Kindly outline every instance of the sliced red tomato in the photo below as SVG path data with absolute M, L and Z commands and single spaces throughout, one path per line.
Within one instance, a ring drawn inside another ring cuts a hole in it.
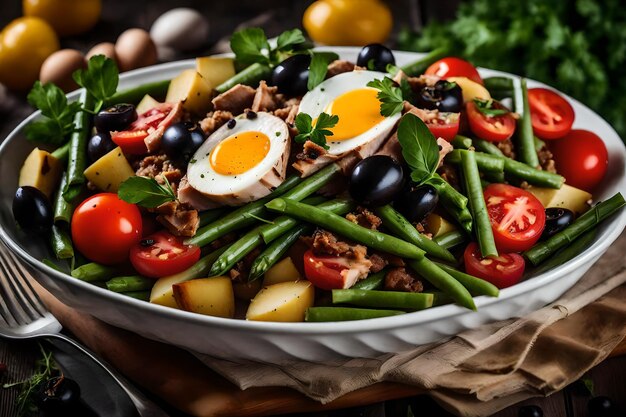
M 571 130 L 575 117 L 574 109 L 567 100 L 557 93 L 551 90 L 544 88 L 533 88 L 528 90 L 528 98 L 530 107 L 533 130 L 537 136 L 543 139 L 555 139 L 563 137 Z
M 465 269 L 468 274 L 487 280 L 499 288 L 504 288 L 509 287 L 519 282 L 524 272 L 525 266 L 525 262 L 522 256 L 515 253 L 505 254 L 501 254 L 497 257 L 482 258 L 479 247 L 476 242 L 471 242 L 467 247 L 464 253 Z
M 114 143 L 121 147 L 122 151 L 126 154 L 144 154 L 148 152 L 144 139 L 151 133 L 158 128 L 166 128 L 174 122 L 170 114 L 175 106 L 170 103 L 163 103 L 138 116 L 137 120 L 131 124 L 127 130 L 111 133 L 111 137 Z
M 483 81 L 476 68 L 469 62 L 459 58 L 453 57 L 446 57 L 430 65 L 425 72 L 426 75 L 434 75 L 444 79 L 450 77 L 465 77 L 482 85 L 483 85 Z
M 494 142 L 499 142 L 510 138 L 515 131 L 516 121 L 510 112 L 500 115 L 489 116 L 481 112 L 473 100 L 465 104 L 469 127 L 474 134 L 483 139 Z M 493 101 L 492 108 L 496 110 L 506 110 L 506 108 L 496 101 Z
M 431 132 L 436 138 L 440 137 L 449 142 L 453 140 L 458 133 L 459 129 L 459 120 L 460 118 L 458 113 L 452 113 L 440 112 L 436 119 L 427 120 L 426 124 Z
M 557 171 L 566 178 L 566 184 L 588 191 L 592 191 L 602 180 L 606 174 L 608 163 L 608 152 L 606 146 L 601 138 L 594 133 L 586 130 L 573 129 L 563 138 L 550 142 L 549 147 L 554 156 Z
M 158 278 L 175 274 L 183 271 L 194 265 L 199 260 L 201 252 L 199 247 L 195 245 L 187 245 L 183 243 L 183 239 L 175 236 L 165 231 L 160 231 L 138 241 L 130 250 L 130 261 L 139 274 L 152 278 Z
M 101 193 L 88 198 L 77 207 L 73 214 L 71 224 L 71 232 L 73 241 L 77 249 L 90 260 L 107 265 L 120 263 L 128 259 L 130 248 L 141 239 L 142 231 L 142 220 L 140 211 L 137 207 L 118 198 L 117 194 L 111 193 Z
M 519 252 L 527 250 L 534 245 L 541 236 L 545 225 L 545 209 L 539 200 L 532 194 L 522 189 L 507 184 L 491 184 L 484 189 L 484 197 L 493 232 L 496 245 L 499 252 Z
M 348 288 L 354 282 L 348 282 L 347 278 L 347 274 L 342 274 L 342 271 L 349 270 L 347 266 L 339 261 L 338 258 L 331 256 L 315 256 L 312 251 L 308 250 L 304 255 L 304 270 L 306 278 L 316 287 L 327 290 Z

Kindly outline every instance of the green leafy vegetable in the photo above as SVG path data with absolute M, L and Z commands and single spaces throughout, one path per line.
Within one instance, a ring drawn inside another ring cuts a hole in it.
M 308 90 L 312 90 L 324 80 L 326 76 L 328 69 L 328 65 L 331 61 L 331 57 L 327 55 L 315 53 L 312 53 L 309 69 L 308 84 L 307 83 Z
M 91 94 L 95 101 L 94 112 L 97 113 L 102 107 L 104 102 L 116 93 L 119 80 L 119 72 L 117 66 L 113 60 L 102 55 L 96 55 L 89 60 L 87 69 L 82 69 L 74 72 L 73 77 L 77 84 L 85 88 Z
M 413 114 L 408 113 L 403 116 L 399 124 L 397 132 L 398 140 L 401 146 L 403 157 L 411 169 L 411 177 L 413 181 L 419 184 L 431 180 L 437 168 L 439 160 L 439 149 L 435 138 L 426 125 L 420 118 Z
M 154 208 L 167 202 L 176 200 L 176 196 L 171 187 L 166 177 L 164 175 L 165 185 L 161 185 L 153 178 L 138 176 L 134 176 L 121 183 L 118 192 L 119 198 L 129 203 L 137 204 L 143 207 Z
M 496 108 L 492 99 L 484 100 L 478 98 L 474 98 L 474 102 L 479 112 L 488 117 L 494 117 L 504 115 L 509 113 L 509 110 L 501 108 Z
M 404 104 L 403 89 L 396 86 L 395 82 L 387 77 L 385 77 L 381 80 L 375 80 L 371 81 L 366 85 L 369 87 L 374 88 L 379 90 L 377 97 L 381 103 L 380 110 L 381 115 L 388 117 L 393 115 L 402 111 Z
M 303 143 L 309 140 L 325 149 L 329 149 L 326 143 L 326 137 L 334 135 L 332 131 L 328 130 L 333 127 L 338 123 L 339 119 L 338 115 L 331 115 L 322 112 L 317 119 L 315 125 L 313 125 L 313 121 L 311 116 L 305 113 L 301 113 L 296 116 L 295 125 L 298 130 L 299 134 L 295 137 L 295 141 L 299 143 Z
M 81 107 L 78 102 L 67 103 L 67 98 L 61 89 L 55 85 L 50 83 L 43 85 L 37 80 L 27 97 L 29 103 L 41 111 L 44 119 L 32 122 L 27 125 L 25 133 L 29 140 L 60 146 L 67 142 L 68 135 L 74 130 L 74 117 Z
M 231 38 L 230 45 L 232 50 L 235 54 L 237 61 L 244 65 L 250 65 L 254 63 L 258 63 L 272 66 L 276 65 L 289 55 L 290 55 L 294 48 L 306 42 L 306 40 L 300 29 L 295 29 L 286 31 L 279 35 L 276 42 L 276 46 L 272 48 L 264 32 L 261 28 L 248 28 L 234 33 Z
M 288 51 L 292 50 L 295 46 L 299 45 L 305 42 L 306 40 L 300 29 L 295 29 L 291 30 L 288 30 L 282 33 L 278 36 L 277 41 L 276 49 L 280 51 Z

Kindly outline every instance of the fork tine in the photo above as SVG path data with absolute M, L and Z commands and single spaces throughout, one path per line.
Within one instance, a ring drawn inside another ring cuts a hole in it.
M 45 316 L 48 311 L 32 286 L 29 279 L 32 278 L 32 274 L 28 271 L 19 259 L 11 252 L 7 252 L 19 272 L 18 279 L 21 283 L 27 300 L 32 308 L 38 316 Z
M 8 281 L 9 272 L 5 264 L 4 258 L 0 256 L 0 310 L 5 320 L 12 327 L 27 324 L 29 321 L 23 316 L 23 312 L 19 308 L 16 310 L 13 305 L 14 304 L 13 297 L 13 292 Z
M 23 292 L 22 287 L 17 281 L 17 277 L 20 275 L 20 271 L 16 268 L 16 264 L 9 258 L 6 250 L 0 250 L 0 265 L 2 265 L 2 276 L 0 276 L 0 286 L 4 287 L 5 299 L 10 311 L 15 319 L 20 324 L 25 325 L 37 319 L 39 316 L 27 300 Z

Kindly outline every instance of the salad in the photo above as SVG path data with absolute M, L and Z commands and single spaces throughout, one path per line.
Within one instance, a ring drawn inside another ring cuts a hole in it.
M 253 28 L 235 33 L 230 41 L 235 58 L 203 57 L 174 79 L 117 92 L 118 69 L 112 60 L 96 55 L 73 77 L 84 89 L 78 100 L 70 103 L 56 85 L 36 83 L 27 99 L 43 113 L 41 118 L 27 126 L 27 138 L 56 148 L 50 152 L 37 148 L 24 160 L 13 205 L 14 218 L 23 231 L 47 239 L 57 260 L 67 260 L 70 276 L 148 302 L 207 315 L 265 321 L 341 321 L 393 316 L 452 302 L 475 311 L 474 296 L 498 297 L 499 289 L 519 283 L 529 271 L 546 270 L 576 256 L 593 240 L 596 225 L 625 206 L 621 193 L 596 204 L 591 193 L 605 175 L 608 157 L 603 140 L 590 131 L 573 129 L 574 108 L 557 92 L 543 88 L 527 88 L 526 80 L 506 77 L 482 78 L 474 66 L 462 59 L 431 54 L 412 64 L 398 68 L 392 51 L 379 43 L 363 47 L 355 63 L 340 59 L 335 53 L 314 51 L 298 29 L 287 31 L 270 43 L 261 29 Z

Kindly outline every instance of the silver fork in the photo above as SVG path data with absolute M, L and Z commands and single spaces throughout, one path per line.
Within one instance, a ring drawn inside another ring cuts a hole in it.
M 28 278 L 30 274 L 7 248 L 4 244 L 0 242 L 0 336 L 10 339 L 51 338 L 63 341 L 75 347 L 105 370 L 129 397 L 137 409 L 139 416 L 144 417 L 168 417 L 168 414 L 147 398 L 135 387 L 103 361 L 77 342 L 61 333 L 62 327 L 58 320 L 47 310 L 30 284 Z

